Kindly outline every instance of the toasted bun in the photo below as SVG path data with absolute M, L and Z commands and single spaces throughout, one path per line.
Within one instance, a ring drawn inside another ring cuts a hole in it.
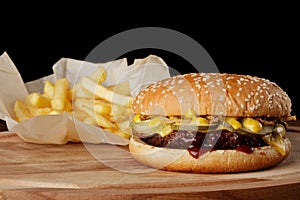
M 276 165 L 285 159 L 290 154 L 291 144 L 288 139 L 285 139 L 286 153 L 284 156 L 279 153 L 274 148 L 267 146 L 260 148 L 256 148 L 253 152 L 249 154 L 235 150 L 217 150 L 209 152 L 196 159 L 191 156 L 187 150 L 156 147 L 149 145 L 134 137 L 130 138 L 129 149 L 131 154 L 135 159 L 144 165 L 159 169 L 170 171 L 175 171 L 199 173 L 228 173 L 252 171 L 271 167 Z
M 194 110 L 199 115 L 219 115 L 239 117 L 285 117 L 290 116 L 291 110 L 291 101 L 287 94 L 276 84 L 266 79 L 247 75 L 228 74 L 216 73 L 189 73 L 191 74 L 180 75 L 169 78 L 150 85 L 141 91 L 135 98 L 133 104 L 133 109 L 134 113 L 146 115 L 184 115 L 190 109 Z

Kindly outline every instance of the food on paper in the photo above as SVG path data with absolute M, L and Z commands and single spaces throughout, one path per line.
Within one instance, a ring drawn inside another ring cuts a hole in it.
M 87 76 L 83 76 L 80 81 L 71 88 L 69 80 L 66 78 L 62 78 L 53 83 L 47 80 L 44 83 L 43 93 L 33 92 L 29 94 L 22 100 L 17 100 L 14 106 L 14 110 L 17 122 L 21 122 L 35 116 L 43 115 L 60 114 L 64 112 L 68 112 L 74 115 L 75 118 L 90 125 L 98 126 L 115 134 L 127 139 L 129 138 L 131 134 L 130 129 L 124 127 L 123 123 L 129 123 L 130 109 L 132 98 L 130 95 L 130 86 L 128 82 L 124 82 L 109 86 L 110 87 L 102 85 L 108 75 L 105 68 L 100 66 L 96 71 Z M 119 122 L 123 126 L 118 126 Z

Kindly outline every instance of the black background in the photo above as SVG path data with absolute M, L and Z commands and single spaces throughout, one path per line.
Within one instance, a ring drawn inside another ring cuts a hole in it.
M 299 38 L 297 11 L 295 5 L 261 5 L 234 7 L 230 10 L 223 8 L 223 13 L 211 7 L 198 7 L 194 10 L 182 8 L 186 13 L 168 8 L 172 12 L 166 13 L 163 8 L 150 6 L 152 11 L 146 10 L 141 8 L 134 12 L 128 10 L 121 14 L 111 7 L 109 12 L 104 14 L 103 9 L 94 9 L 85 7 L 73 9 L 59 5 L 49 8 L 50 12 L 40 9 L 27 10 L 23 13 L 9 12 L 2 17 L 0 33 L 0 54 L 6 51 L 13 61 L 21 74 L 25 82 L 39 78 L 52 73 L 52 65 L 63 57 L 67 57 L 81 60 L 85 58 L 95 47 L 107 38 L 126 30 L 142 27 L 161 27 L 176 30 L 192 38 L 202 45 L 215 62 L 220 72 L 246 74 L 254 75 L 270 79 L 283 88 L 291 97 L 293 105 L 293 114 L 300 115 L 300 105 L 297 105 L 300 99 L 299 89 L 300 77 L 296 71 L 299 66 Z M 136 58 L 141 58 L 153 53 L 163 58 L 168 65 L 183 73 L 195 71 L 193 67 L 184 59 L 169 52 L 155 49 L 143 49 L 123 55 L 130 61 Z M 127 16 L 130 12 L 134 16 Z M 208 10 L 206 14 L 202 13 Z

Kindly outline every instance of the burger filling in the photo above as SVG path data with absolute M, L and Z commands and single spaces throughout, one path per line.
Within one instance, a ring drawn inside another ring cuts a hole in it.
M 214 116 L 197 116 L 192 113 L 188 113 L 184 116 L 168 116 L 170 117 L 160 116 L 135 115 L 132 124 L 133 135 L 139 138 L 146 143 L 158 147 L 184 149 L 188 150 L 191 156 L 197 158 L 201 155 L 209 151 L 218 150 L 236 150 L 251 154 L 255 148 L 260 148 L 266 146 L 271 146 L 277 150 L 280 154 L 285 155 L 286 151 L 284 142 L 287 125 L 286 121 L 296 120 L 294 116 L 283 118 L 241 118 Z

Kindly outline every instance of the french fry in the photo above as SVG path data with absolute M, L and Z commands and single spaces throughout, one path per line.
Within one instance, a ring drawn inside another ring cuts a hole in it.
M 89 117 L 89 116 L 85 111 L 81 110 L 75 110 L 73 111 L 72 112 L 73 116 L 77 119 L 81 121 L 84 121 L 84 119 Z
M 51 100 L 51 107 L 56 110 L 62 110 L 64 109 L 67 97 L 67 94 L 69 86 L 69 82 L 66 78 L 62 78 L 62 79 L 57 80 L 54 86 L 54 91 L 53 96 Z
M 44 107 L 42 108 L 38 107 L 28 106 L 28 108 L 30 112 L 33 116 L 45 115 L 49 114 L 52 110 L 52 108 L 50 107 Z
M 130 85 L 128 81 L 124 82 L 118 83 L 117 84 L 108 86 L 107 88 L 111 90 L 116 93 L 127 96 L 128 96 L 132 95 L 130 93 Z
M 104 67 L 103 66 L 99 66 L 97 70 L 88 76 L 87 77 L 93 81 L 98 84 L 102 84 L 106 79 L 107 77 L 107 73 Z
M 81 84 L 78 84 L 74 86 L 72 90 L 73 96 L 74 99 L 79 98 L 94 99 L 95 95 L 82 87 Z
M 127 107 L 114 104 L 112 104 L 111 109 L 110 115 L 113 116 L 129 116 L 131 111 L 131 108 Z
M 91 117 L 88 117 L 84 119 L 83 122 L 90 125 L 95 126 L 97 126 L 98 125 L 96 121 Z
M 74 111 L 72 112 L 74 117 L 80 121 L 81 121 L 87 124 L 95 126 L 99 126 L 98 125 L 94 118 L 90 117 L 85 111 L 79 110 L 78 111 Z
M 44 86 L 43 91 L 46 96 L 50 99 L 53 97 L 54 90 L 54 86 L 50 81 L 46 80 L 44 84 Z
M 111 111 L 111 104 L 103 100 L 97 100 L 82 98 L 77 98 L 74 102 L 74 106 L 73 104 L 74 110 L 82 110 L 85 108 L 83 107 L 88 107 L 92 110 L 95 110 L 93 111 L 102 115 L 108 115 Z
M 99 126 L 104 128 L 115 129 L 117 128 L 115 124 L 114 124 L 108 119 L 102 115 L 98 113 L 96 113 L 91 109 L 89 107 L 85 107 L 85 111 L 90 117 L 94 119 Z
M 25 102 L 28 107 L 33 107 L 31 106 L 39 108 L 50 107 L 51 105 L 50 100 L 44 95 L 40 94 L 36 92 L 34 92 L 30 94 L 25 97 Z
M 113 133 L 114 134 L 126 139 L 129 139 L 130 137 L 130 135 L 120 129 L 105 129 L 108 131 Z
M 108 88 L 98 84 L 88 78 L 84 77 L 82 77 L 81 82 L 80 82 L 83 88 L 84 88 L 90 92 L 95 94 L 95 96 L 105 100 L 114 104 L 130 107 L 132 103 L 132 98 L 129 96 L 122 95 L 114 92 L 113 91 L 108 89 Z
M 67 95 L 67 98 L 71 103 L 73 99 L 73 90 L 74 89 L 70 88 L 69 87 Z
M 116 123 L 120 130 L 121 128 L 122 132 L 126 133 L 127 135 L 131 135 L 130 120 L 123 120 L 125 121 L 120 121 Z
M 106 117 L 110 120 L 110 121 L 114 123 L 118 123 L 118 122 L 127 120 L 129 117 L 127 116 L 110 116 L 112 115 Z
M 52 110 L 47 114 L 50 115 L 55 115 L 62 114 L 63 111 L 61 110 Z
M 65 101 L 64 109 L 63 110 L 67 112 L 72 112 L 72 105 L 71 101 L 67 98 Z
M 34 116 L 32 115 L 23 101 L 19 100 L 16 100 L 15 104 L 14 105 L 14 110 L 16 117 L 17 121 L 21 122 L 26 120 Z

